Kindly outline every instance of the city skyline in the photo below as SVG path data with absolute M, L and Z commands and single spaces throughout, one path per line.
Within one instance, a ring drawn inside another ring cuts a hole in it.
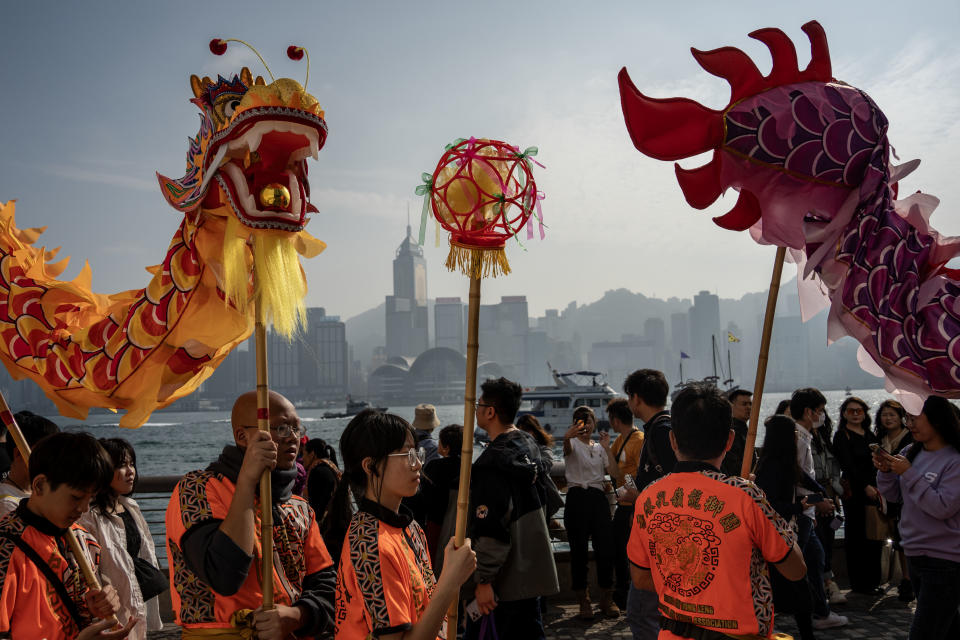
M 326 111 L 331 134 L 318 162 L 310 162 L 312 200 L 319 210 L 307 230 L 329 244 L 325 253 L 304 263 L 309 285 L 307 305 L 328 307 L 347 319 L 377 304 L 389 289 L 390 273 L 371 264 L 371 258 L 392 251 L 411 211 L 421 209 L 413 191 L 421 172 L 432 169 L 448 141 L 470 135 L 497 137 L 522 146 L 537 145 L 547 240 L 521 238 L 506 248 L 514 273 L 483 283 L 485 300 L 526 291 L 533 316 L 573 300 L 594 301 L 606 290 L 625 288 L 653 297 L 693 298 L 701 289 L 732 299 L 767 286 L 774 252 L 741 234 L 718 229 L 709 219 L 733 204 L 735 193 L 702 213 L 686 205 L 669 166 L 641 156 L 631 145 L 621 117 L 615 74 L 624 65 L 641 88 L 654 97 L 687 96 L 714 107 L 727 103 L 728 87 L 696 66 L 688 51 L 736 45 L 768 70 L 769 52 L 746 33 L 765 26 L 782 28 L 796 43 L 801 65 L 810 54 L 799 25 L 817 18 L 827 31 L 835 76 L 867 90 L 891 120 L 890 138 L 902 161 L 918 157 L 924 164 L 900 186 L 902 194 L 921 189 L 943 200 L 934 222 L 944 234 L 960 234 L 960 217 L 947 215 L 958 207 L 960 189 L 952 170 L 960 134 L 960 87 L 946 80 L 960 73 L 960 46 L 955 39 L 960 7 L 944 0 L 916 7 L 893 2 L 795 6 L 757 2 L 743 2 L 736 13 L 714 3 L 694 3 L 697 21 L 686 7 L 614 1 L 597 8 L 571 4 L 490 2 L 480 6 L 377 2 L 342 5 L 291 1 L 280 11 L 252 2 L 150 5 L 113 2 L 90 4 L 39 2 L 10 4 L 0 25 L 1 82 L 12 90 L 5 104 L 4 156 L 0 160 L 0 200 L 16 199 L 20 227 L 49 226 L 40 242 L 74 258 L 64 277 L 72 279 L 89 259 L 95 291 L 108 293 L 145 286 L 143 268 L 159 261 L 179 221 L 159 192 L 153 171 L 175 176 L 182 169 L 187 137 L 197 132 L 197 111 L 189 102 L 189 74 L 235 74 L 242 64 L 263 73 L 255 55 L 233 44 L 223 58 L 212 57 L 205 46 L 212 36 L 249 38 L 278 75 L 303 80 L 306 68 L 283 57 L 288 44 L 303 44 L 313 53 L 310 88 Z M 466 297 L 467 279 L 445 271 L 446 238 L 436 246 L 431 222 L 423 250 L 434 297 Z M 473 33 L 497 35 L 480 43 Z

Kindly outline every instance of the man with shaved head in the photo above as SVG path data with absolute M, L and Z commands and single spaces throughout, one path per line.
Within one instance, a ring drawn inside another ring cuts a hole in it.
M 320 534 L 314 513 L 305 500 L 291 493 L 297 472 L 296 461 L 302 428 L 294 406 L 281 394 L 269 392 L 269 434 L 257 430 L 257 394 L 252 391 L 237 398 L 231 416 L 234 444 L 225 446 L 218 459 L 202 471 L 186 473 L 173 492 L 166 513 L 167 542 L 173 605 L 186 640 L 219 630 L 218 638 L 242 638 L 245 629 L 255 629 L 261 640 L 285 639 L 291 635 L 314 636 L 333 630 L 332 617 L 337 574 Z M 273 500 L 274 546 L 273 574 L 275 609 L 261 611 L 259 480 L 264 471 L 271 471 Z

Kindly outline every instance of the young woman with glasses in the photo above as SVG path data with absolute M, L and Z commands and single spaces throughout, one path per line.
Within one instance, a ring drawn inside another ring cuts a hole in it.
M 424 456 L 423 449 L 415 449 L 415 435 L 410 423 L 398 416 L 368 409 L 354 417 L 341 435 L 340 445 L 345 474 L 358 504 L 358 510 L 350 522 L 339 565 L 336 602 L 337 640 L 361 640 L 372 636 L 385 640 L 435 640 L 445 626 L 445 613 L 460 588 L 476 567 L 476 556 L 468 542 L 457 549 L 452 540 L 446 545 L 442 575 L 435 579 L 425 533 L 401 504 L 402 499 L 417 493 Z
M 879 439 L 871 429 L 871 421 L 866 403 L 858 397 L 850 396 L 841 404 L 838 426 L 833 442 L 834 453 L 842 470 L 842 481 L 844 490 L 843 503 L 846 518 L 844 528 L 847 566 L 851 589 L 855 592 L 873 595 L 878 594 L 881 581 L 881 559 L 882 541 L 867 539 L 867 518 L 877 516 L 868 510 L 877 510 L 880 502 L 875 469 L 872 462 L 870 445 L 879 443 Z

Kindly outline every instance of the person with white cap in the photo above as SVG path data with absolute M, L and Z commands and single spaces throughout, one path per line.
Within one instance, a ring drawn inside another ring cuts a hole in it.
M 418 404 L 415 408 L 415 415 L 412 425 L 415 431 L 416 447 L 424 450 L 426 455 L 424 465 L 432 461 L 441 457 L 438 450 L 437 444 L 432 435 L 433 430 L 441 424 L 440 420 L 437 416 L 435 406 L 431 404 Z

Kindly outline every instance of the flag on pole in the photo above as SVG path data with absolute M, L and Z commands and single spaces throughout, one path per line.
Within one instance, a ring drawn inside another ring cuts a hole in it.
M 690 359 L 690 356 L 684 352 L 681 351 L 680 355 L 681 359 Z
M 729 344 L 730 343 L 737 343 L 741 341 L 741 340 L 728 331 L 727 334 Z

